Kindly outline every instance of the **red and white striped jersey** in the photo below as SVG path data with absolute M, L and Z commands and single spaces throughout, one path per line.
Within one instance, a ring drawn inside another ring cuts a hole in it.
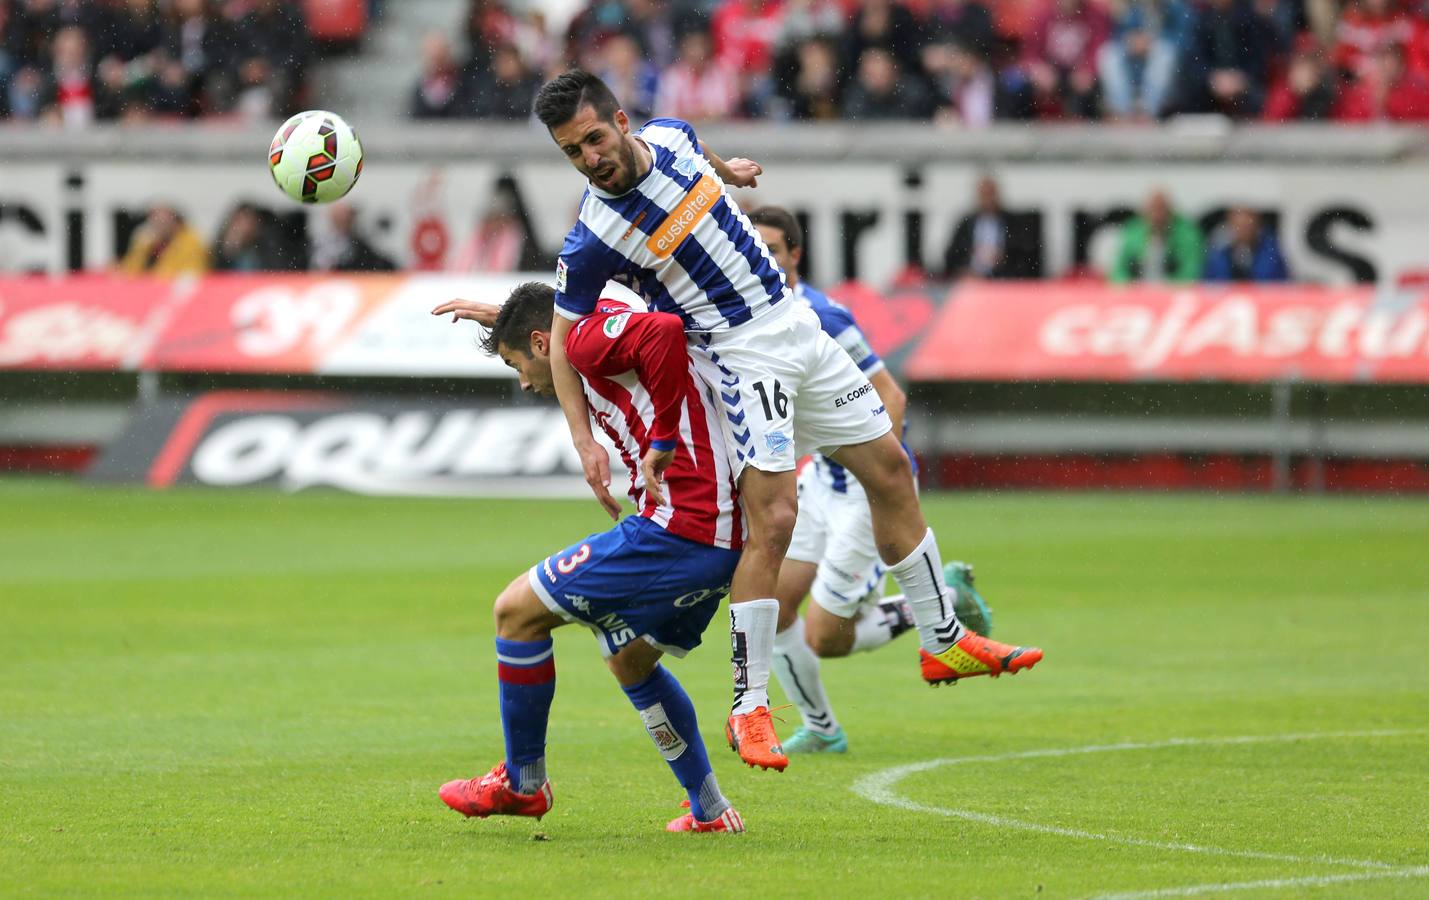
M 715 402 L 690 362 L 683 322 L 671 313 L 637 311 L 627 300 L 602 296 L 593 313 L 577 321 L 565 340 L 567 358 L 582 380 L 591 418 L 614 444 L 632 475 L 630 495 L 641 515 L 682 538 L 721 548 L 741 549 L 744 538 L 744 527 Z M 674 459 L 664 474 L 665 505 L 657 505 L 646 491 L 638 463 L 649 448 L 675 451 Z

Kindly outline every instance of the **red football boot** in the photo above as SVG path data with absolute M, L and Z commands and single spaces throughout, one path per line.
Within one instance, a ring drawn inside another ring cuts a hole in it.
M 485 775 L 478 778 L 451 781 L 440 787 L 439 796 L 446 805 L 468 817 L 485 818 L 492 815 L 508 815 L 541 818 L 553 807 L 553 796 L 549 779 L 544 783 L 536 793 L 528 795 L 517 793 L 512 787 L 503 761 Z
M 725 733 L 729 746 L 738 753 L 743 761 L 752 768 L 758 766 L 766 770 L 772 768 L 781 772 L 788 766 L 788 759 L 784 753 L 774 729 L 770 712 L 766 707 L 761 706 L 746 714 L 731 715 L 727 720 Z
M 1044 657 L 1041 648 L 1009 645 L 994 641 L 965 629 L 963 637 L 939 654 L 934 655 L 923 649 L 919 650 L 921 673 L 924 680 L 932 686 L 955 682 L 964 678 L 987 675 L 995 678 L 1004 673 L 1015 674 L 1024 669 L 1030 669 Z
M 732 807 L 727 809 L 713 821 L 703 822 L 696 820 L 691 813 L 686 813 L 670 821 L 665 828 L 669 832 L 692 832 L 703 833 L 714 832 L 741 833 L 746 830 L 742 819 Z

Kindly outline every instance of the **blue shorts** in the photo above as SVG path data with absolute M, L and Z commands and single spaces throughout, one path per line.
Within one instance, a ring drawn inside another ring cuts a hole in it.
M 603 656 L 610 657 L 638 636 L 662 651 L 681 657 L 701 643 L 701 637 L 727 591 L 741 553 L 702 544 L 671 534 L 644 517 L 629 516 L 608 531 L 593 535 L 549 557 L 529 571 L 529 581 L 536 594 L 551 611 L 569 621 L 586 625 L 596 633 Z

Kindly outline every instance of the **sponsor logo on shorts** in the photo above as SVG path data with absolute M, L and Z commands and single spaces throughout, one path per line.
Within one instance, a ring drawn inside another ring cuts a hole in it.
M 778 454 L 783 452 L 791 446 L 792 441 L 787 435 L 777 432 L 770 432 L 765 435 L 765 440 L 769 450 L 773 453 Z
M 721 195 L 720 187 L 715 179 L 709 175 L 705 175 L 694 185 L 676 208 L 663 220 L 658 228 L 646 241 L 646 248 L 659 259 L 665 259 L 672 255 L 703 217 L 708 214 Z
M 834 405 L 837 408 L 850 404 L 874 390 L 871 383 L 867 382 L 857 389 L 849 392 L 842 397 L 835 398 Z
M 552 570 L 550 558 L 548 558 L 543 561 L 542 565 L 546 578 L 553 583 L 557 580 L 554 571 Z
M 713 598 L 717 600 L 726 592 L 728 588 L 717 588 L 715 589 L 702 589 L 685 594 L 673 600 L 673 605 L 678 608 L 687 608 L 699 605 L 706 600 Z
M 605 632 L 612 650 L 617 650 L 636 636 L 635 631 L 622 619 L 614 613 L 608 613 L 594 621 L 594 625 Z
M 607 319 L 604 323 L 602 327 L 603 332 L 607 338 L 615 339 L 622 333 L 632 314 L 629 312 L 625 312 Z

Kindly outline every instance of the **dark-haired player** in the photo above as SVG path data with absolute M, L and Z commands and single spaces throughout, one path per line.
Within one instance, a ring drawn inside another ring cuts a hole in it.
M 547 558 L 513 581 L 495 603 L 498 674 L 506 757 L 485 776 L 445 783 L 439 795 L 450 807 L 468 816 L 508 815 L 543 816 L 554 802 L 545 770 L 545 729 L 556 684 L 551 630 L 573 621 L 593 629 L 609 666 L 686 793 L 692 810 L 668 823 L 670 831 L 741 832 L 744 823 L 718 789 L 687 692 L 658 661 L 665 652 L 681 657 L 696 646 L 729 586 L 744 532 L 715 407 L 689 361 L 681 322 L 668 314 L 644 312 L 640 300 L 617 284 L 605 287 L 593 310 L 563 336 L 565 355 L 580 377 L 587 415 L 603 429 L 633 473 L 630 495 L 640 512 Z M 546 284 L 519 285 L 503 307 L 453 300 L 432 312 L 475 320 L 492 328 L 482 345 L 518 372 L 522 389 L 553 396 L 552 364 L 554 291 Z M 654 447 L 673 456 L 661 480 L 644 481 L 637 461 Z
M 932 531 L 923 519 L 907 458 L 876 391 L 840 347 L 821 330 L 816 315 L 793 300 L 785 279 L 756 230 L 727 192 L 726 185 L 754 186 L 761 169 L 748 159 L 722 160 L 704 145 L 687 122 L 655 118 L 635 132 L 607 86 L 596 76 L 577 70 L 562 74 L 541 87 L 535 112 L 567 159 L 590 182 L 575 223 L 563 246 L 556 269 L 556 317 L 551 362 L 554 382 L 592 488 L 613 515 L 607 459 L 589 433 L 578 379 L 561 351 L 565 334 L 595 307 L 608 279 L 630 283 L 654 309 L 679 316 L 701 375 L 722 403 L 724 427 L 750 534 L 731 588 L 731 634 L 734 651 L 735 697 L 725 736 L 748 764 L 782 769 L 787 763 L 768 715 L 767 685 L 778 612 L 776 581 L 796 520 L 795 449 L 822 450 L 856 475 L 869 497 L 879 554 L 904 591 L 923 643 L 922 677 L 934 683 L 1028 668 L 1041 658 L 1041 650 L 996 644 L 965 630 L 956 617 Z M 654 448 L 639 463 L 649 481 L 670 464 L 670 453 Z

